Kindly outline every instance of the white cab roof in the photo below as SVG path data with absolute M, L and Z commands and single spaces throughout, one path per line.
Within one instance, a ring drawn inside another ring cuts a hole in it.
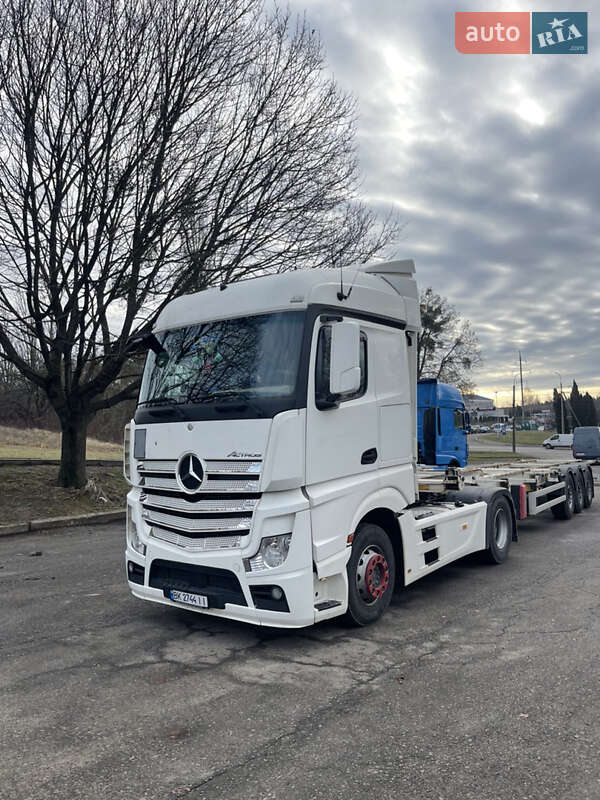
M 411 260 L 369 264 L 343 269 L 344 294 L 351 292 L 347 299 L 340 301 L 337 296 L 340 289 L 340 269 L 307 269 L 256 278 L 227 285 L 225 289 L 213 288 L 178 298 L 167 305 L 160 315 L 155 326 L 156 331 L 181 327 L 207 321 L 295 309 L 303 309 L 312 304 L 320 304 L 374 314 L 403 322 L 412 330 L 420 329 L 420 322 L 417 287 L 413 276 L 414 264 Z

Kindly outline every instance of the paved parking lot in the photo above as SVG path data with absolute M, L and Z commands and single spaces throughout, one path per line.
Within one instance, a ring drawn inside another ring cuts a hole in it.
M 598 665 L 600 661 L 600 497 L 593 507 L 568 523 L 555 522 L 550 515 L 526 521 L 508 562 L 500 567 L 484 566 L 475 558 L 464 559 L 397 594 L 387 615 L 371 629 L 350 630 L 335 622 L 297 632 L 264 630 L 143 603 L 131 597 L 124 582 L 122 559 L 123 537 L 118 525 L 0 540 L 0 583 L 2 588 L 0 702 L 0 798 L 95 800 L 189 797 L 193 800 L 292 798 L 296 800 L 366 797 L 439 800 L 594 799 L 600 798 Z

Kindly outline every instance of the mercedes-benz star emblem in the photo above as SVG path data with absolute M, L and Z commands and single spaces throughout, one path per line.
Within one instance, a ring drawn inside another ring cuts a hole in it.
M 203 483 L 204 475 L 204 469 L 202 463 L 198 457 L 191 453 L 187 453 L 180 458 L 177 468 L 177 480 L 181 488 L 188 493 L 193 493 L 197 492 Z

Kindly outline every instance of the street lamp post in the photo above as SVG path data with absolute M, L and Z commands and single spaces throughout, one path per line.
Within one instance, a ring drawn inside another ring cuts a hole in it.
M 564 403 L 563 398 L 562 379 L 561 375 L 557 370 L 553 372 L 558 375 L 560 383 L 560 390 L 561 412 L 561 433 L 564 433 Z
M 516 454 L 516 435 L 515 402 L 516 380 L 515 381 L 516 376 L 513 376 L 512 407 L 512 452 Z

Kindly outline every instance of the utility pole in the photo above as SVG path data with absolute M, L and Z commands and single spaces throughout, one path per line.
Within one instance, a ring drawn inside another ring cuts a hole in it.
M 520 375 L 521 397 L 522 419 L 524 422 L 524 399 L 523 384 L 522 365 L 521 352 L 519 349 L 519 365 Z
M 515 415 L 516 417 L 515 408 L 515 393 L 516 389 L 515 378 L 513 375 L 513 381 L 512 404 L 512 452 L 516 454 L 516 422 Z

